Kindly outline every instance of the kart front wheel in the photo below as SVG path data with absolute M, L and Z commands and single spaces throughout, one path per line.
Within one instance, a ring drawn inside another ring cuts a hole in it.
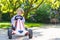
M 29 29 L 29 39 L 32 39 L 33 35 L 33 33 L 31 29 Z
M 12 29 L 8 29 L 8 38 L 11 39 L 12 39 Z

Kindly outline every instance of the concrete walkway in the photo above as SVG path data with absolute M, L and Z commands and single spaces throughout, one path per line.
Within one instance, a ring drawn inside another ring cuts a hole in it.
M 41 28 L 32 28 L 33 32 L 33 38 L 31 39 L 30 40 L 60 40 L 60 27 L 59 29 L 60 26 L 58 25 L 45 25 L 45 27 Z M 7 36 L 7 30 L 4 29 L 0 29 L 0 40 L 9 40 Z M 26 37 L 13 36 L 13 39 L 11 40 L 28 40 L 30 39 L 26 36 Z

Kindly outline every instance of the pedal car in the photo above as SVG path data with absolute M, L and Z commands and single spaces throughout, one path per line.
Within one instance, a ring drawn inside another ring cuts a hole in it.
M 19 17 L 18 20 L 16 22 L 16 27 L 8 28 L 8 38 L 11 39 L 12 39 L 12 35 L 16 35 L 23 36 L 28 36 L 30 40 L 33 36 L 33 33 L 31 29 L 28 29 L 24 27 L 24 24 L 20 19 Z

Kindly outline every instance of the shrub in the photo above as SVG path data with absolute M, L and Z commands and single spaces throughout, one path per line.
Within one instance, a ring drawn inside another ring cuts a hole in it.
M 48 23 L 50 21 L 50 17 L 49 19 L 50 15 L 50 7 L 49 6 L 45 4 L 46 5 L 43 5 L 35 11 L 35 14 L 30 17 L 30 20 L 33 22 L 38 22 L 41 23 L 39 22 Z

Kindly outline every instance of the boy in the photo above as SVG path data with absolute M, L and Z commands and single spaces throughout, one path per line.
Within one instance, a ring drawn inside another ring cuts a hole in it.
M 16 26 L 16 21 L 19 17 L 20 19 L 24 24 L 25 20 L 25 19 L 22 15 L 24 12 L 25 11 L 21 8 L 19 8 L 16 10 L 17 14 L 16 15 L 12 17 L 11 21 L 12 29 L 15 30 Z

